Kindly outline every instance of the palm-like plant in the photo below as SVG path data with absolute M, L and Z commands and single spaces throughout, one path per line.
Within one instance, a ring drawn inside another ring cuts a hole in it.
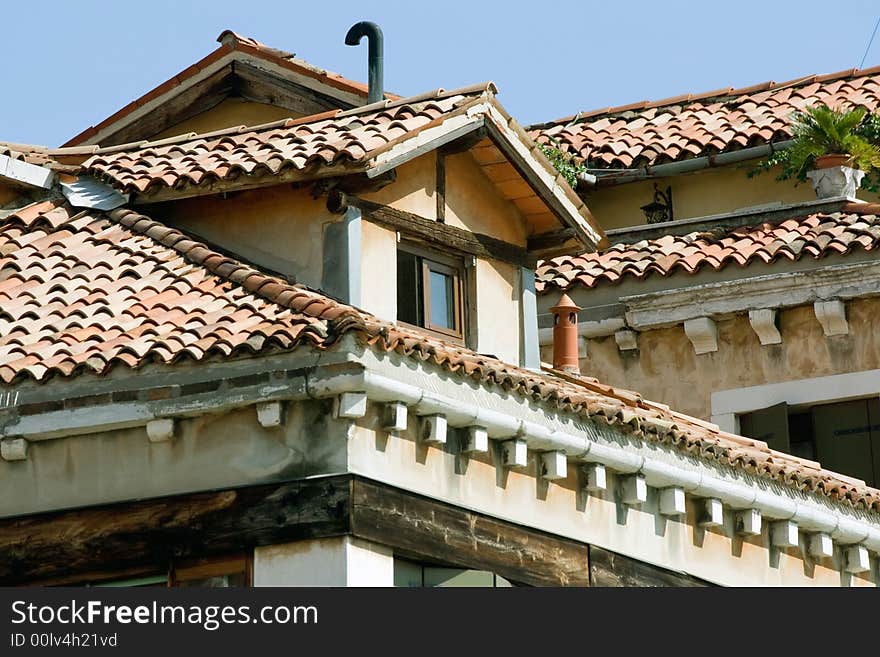
M 759 165 L 755 173 L 781 165 L 780 180 L 794 178 L 805 182 L 807 171 L 816 168 L 816 160 L 827 155 L 847 155 L 846 165 L 867 172 L 880 167 L 880 149 L 868 134 L 866 117 L 870 116 L 864 108 L 858 108 L 847 111 L 835 110 L 823 104 L 807 108 L 793 116 L 792 132 L 794 143 L 789 149 L 776 152 Z

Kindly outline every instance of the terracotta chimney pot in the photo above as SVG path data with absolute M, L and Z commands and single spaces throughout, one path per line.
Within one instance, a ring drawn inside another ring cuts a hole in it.
M 550 309 L 554 316 L 553 337 L 553 368 L 570 372 L 579 373 L 577 313 L 581 308 L 574 303 L 567 294 L 563 294 L 555 306 Z

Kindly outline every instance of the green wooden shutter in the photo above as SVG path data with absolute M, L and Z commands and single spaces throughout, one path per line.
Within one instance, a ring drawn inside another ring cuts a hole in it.
M 766 442 L 771 449 L 784 452 L 790 453 L 790 446 L 788 416 L 788 406 L 786 401 L 773 406 L 748 413 L 740 416 L 740 431 L 742 435 Z
M 817 458 L 824 468 L 835 471 L 870 482 L 873 478 L 874 465 L 871 446 L 871 426 L 868 409 L 868 400 L 860 400 L 815 406 L 812 410 L 816 444 Z

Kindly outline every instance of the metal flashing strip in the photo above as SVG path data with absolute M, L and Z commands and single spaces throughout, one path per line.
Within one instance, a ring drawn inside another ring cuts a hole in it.
M 23 185 L 45 189 L 50 189 L 54 183 L 55 177 L 55 173 L 49 169 L 44 167 L 32 164 L 0 154 L 0 178 L 4 178 Z
M 129 194 L 123 194 L 109 185 L 89 176 L 80 176 L 74 183 L 61 183 L 62 193 L 74 207 L 108 211 L 122 206 L 129 202 Z

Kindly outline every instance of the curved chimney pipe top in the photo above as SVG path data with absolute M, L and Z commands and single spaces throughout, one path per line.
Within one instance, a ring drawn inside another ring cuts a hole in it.
M 383 71 L 383 34 L 378 25 L 369 21 L 361 21 L 351 27 L 345 37 L 345 44 L 351 46 L 357 46 L 364 36 L 368 37 L 368 104 L 380 101 L 384 98 Z

